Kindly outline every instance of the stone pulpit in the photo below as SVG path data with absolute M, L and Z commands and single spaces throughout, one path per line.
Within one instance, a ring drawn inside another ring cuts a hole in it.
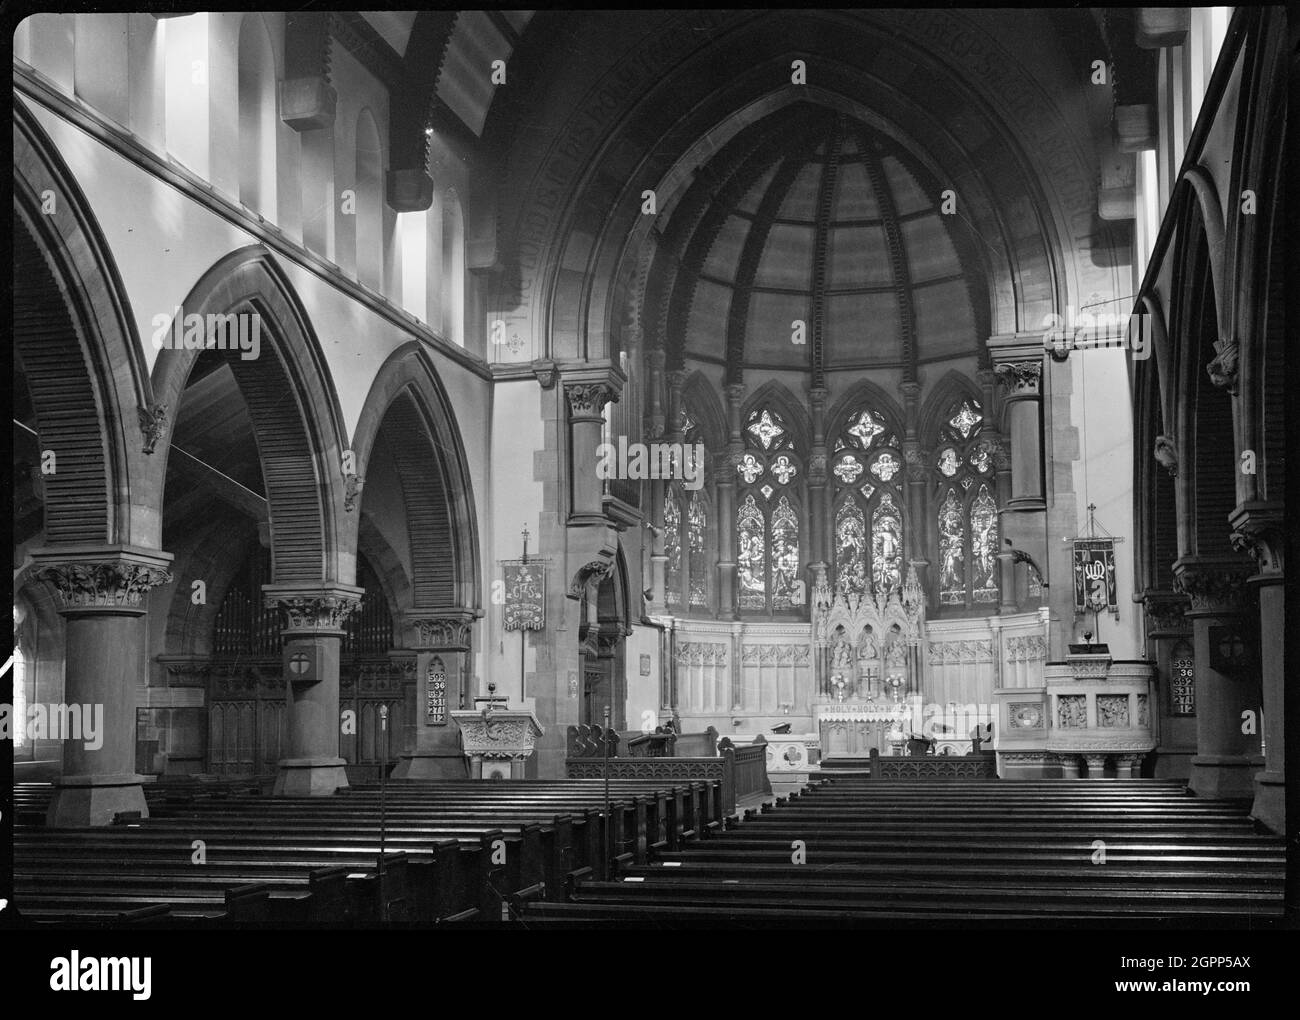
M 479 711 L 454 711 L 449 713 L 460 729 L 464 756 L 469 760 L 470 779 L 523 778 L 526 760 L 534 751 L 537 740 L 544 732 L 536 717 L 528 710 L 493 707 L 489 706 Z

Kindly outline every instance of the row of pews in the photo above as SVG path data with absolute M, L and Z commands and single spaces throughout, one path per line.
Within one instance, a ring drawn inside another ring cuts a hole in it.
M 1217 927 L 1252 927 L 1275 923 L 1282 913 L 1284 850 L 1282 839 L 1255 831 L 1246 802 L 1197 799 L 1181 783 L 1146 780 L 1093 782 L 920 779 L 890 783 L 849 774 L 818 783 L 686 846 L 654 853 L 647 863 L 624 864 L 611 880 L 583 879 L 565 902 L 536 902 L 526 906 L 523 920 L 532 927 L 586 925 L 677 927 L 850 924 L 889 928 L 1017 922 L 1043 926 L 1153 924 L 1170 918 Z
M 499 921 L 518 916 L 525 902 L 560 901 L 579 883 L 647 863 L 652 854 L 678 852 L 705 833 L 721 831 L 723 804 L 720 783 L 611 780 L 609 817 L 604 812 L 605 783 L 596 780 L 387 783 L 352 787 L 327 798 L 272 798 L 245 784 L 160 785 L 146 789 L 148 816 L 120 815 L 113 826 L 94 829 L 55 829 L 43 825 L 52 788 L 41 783 L 15 786 L 14 907 L 29 922 L 85 925 L 337 927 Z

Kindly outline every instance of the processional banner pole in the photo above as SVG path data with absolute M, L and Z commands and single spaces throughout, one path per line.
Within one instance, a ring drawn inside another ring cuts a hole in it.
M 605 826 L 604 852 L 605 866 L 605 878 L 607 882 L 612 876 L 612 828 L 609 765 L 609 730 L 611 719 L 611 707 L 607 704 L 604 709 L 604 732 L 602 742 L 603 750 L 604 794 Z

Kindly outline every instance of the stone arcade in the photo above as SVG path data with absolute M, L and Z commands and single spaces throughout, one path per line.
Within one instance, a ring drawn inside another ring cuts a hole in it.
M 363 804 L 380 777 L 409 787 L 565 780 L 571 727 L 589 741 L 607 708 L 623 743 L 659 729 L 657 747 L 714 732 L 713 758 L 764 740 L 778 794 L 839 768 L 862 775 L 876 758 L 987 755 L 1002 784 L 1057 782 L 1068 797 L 1110 796 L 1096 780 L 1130 780 L 1234 802 L 1273 837 L 1287 832 L 1284 725 L 1298 710 L 1285 678 L 1282 234 L 1285 13 L 1280 8 L 1045 10 L 189 13 L 32 15 L 14 34 L 14 717 L 37 705 L 91 706 L 102 723 L 94 744 L 15 727 L 17 780 L 47 783 L 49 825 L 105 828 L 123 811 L 149 816 L 166 784 L 250 783 L 274 797 Z M 695 802 L 652 801 L 665 819 Z

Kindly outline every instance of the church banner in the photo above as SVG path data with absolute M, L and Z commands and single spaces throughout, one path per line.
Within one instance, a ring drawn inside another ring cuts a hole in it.
M 504 580 L 504 617 L 506 630 L 544 630 L 545 608 L 545 571 L 543 562 L 517 560 L 503 562 Z
M 1118 612 L 1113 538 L 1098 539 L 1075 539 L 1073 543 L 1073 556 L 1075 611 L 1079 613 L 1098 611 Z

